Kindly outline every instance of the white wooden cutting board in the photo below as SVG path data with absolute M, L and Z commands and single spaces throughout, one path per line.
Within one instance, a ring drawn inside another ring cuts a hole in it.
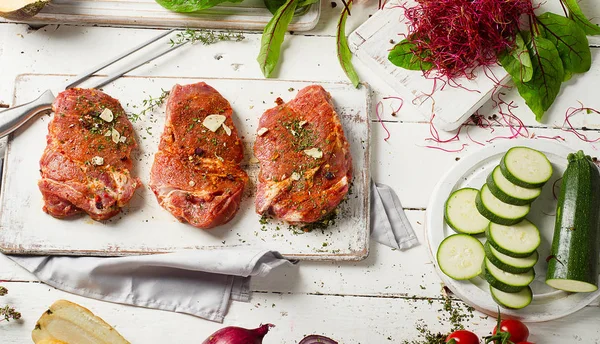
M 347 83 L 321 83 L 332 96 L 350 144 L 355 174 L 349 197 L 340 205 L 338 218 L 335 224 L 323 230 L 316 230 L 306 233 L 274 220 L 262 225 L 254 209 L 254 196 L 258 163 L 251 160 L 253 143 L 259 118 L 265 110 L 274 106 L 277 96 L 287 101 L 293 98 L 298 90 L 311 83 L 285 80 L 152 78 L 124 77 L 104 88 L 106 93 L 119 99 L 127 112 L 138 113 L 144 98 L 160 96 L 161 89 L 170 90 L 175 83 L 184 84 L 204 81 L 217 89 L 232 105 L 237 129 L 245 145 L 245 157 L 243 167 L 251 177 L 239 211 L 232 222 L 209 231 L 204 231 L 178 221 L 158 204 L 148 184 L 150 170 L 164 124 L 164 106 L 134 122 L 139 148 L 134 154 L 134 174 L 140 177 L 144 185 L 121 214 L 106 222 L 95 222 L 85 215 L 65 220 L 56 219 L 42 212 L 42 197 L 37 186 L 39 178 L 39 160 L 45 147 L 45 137 L 50 116 L 42 116 L 11 136 L 7 149 L 0 207 L 0 247 L 4 253 L 55 255 L 59 254 L 111 256 L 167 252 L 191 249 L 208 249 L 236 246 L 260 247 L 278 251 L 290 258 L 312 260 L 360 260 L 368 254 L 369 224 L 369 177 L 370 131 L 367 109 L 370 105 L 368 86 L 357 89 Z M 27 75 L 17 78 L 15 104 L 36 98 L 40 91 L 59 85 L 68 78 L 62 76 Z
M 250 30 L 262 30 L 272 17 L 262 0 L 245 0 L 240 3 L 226 3 L 195 13 L 178 13 L 167 10 L 153 0 L 53 0 L 40 13 L 24 22 L 35 24 L 86 24 L 137 27 L 199 28 Z M 306 31 L 314 28 L 320 18 L 320 3 L 318 2 L 306 9 L 298 10 L 288 28 L 292 31 Z
M 430 94 L 434 86 L 434 81 L 424 77 L 420 71 L 412 71 L 397 67 L 388 60 L 389 51 L 404 38 L 400 34 L 408 31 L 404 16 L 404 10 L 397 5 L 397 1 L 392 1 L 384 9 L 379 11 L 351 34 L 348 39 L 350 48 L 355 55 L 372 70 L 374 74 L 382 79 L 405 101 L 412 102 L 421 114 L 429 121 L 434 113 L 434 123 L 436 128 L 448 131 L 454 130 L 461 126 L 474 112 L 490 99 L 494 90 L 494 83 L 480 71 L 476 79 L 470 80 L 463 78 L 459 81 L 467 90 L 460 88 L 447 86 L 442 90 L 443 83 L 437 82 L 435 94 L 429 98 L 420 96 Z M 582 0 L 580 4 L 584 12 L 595 22 L 600 22 L 600 6 L 595 6 L 595 0 Z M 563 12 L 558 1 L 545 2 L 545 0 L 536 12 L 540 13 L 549 11 L 559 14 Z M 503 84 L 510 78 L 503 68 L 499 66 L 492 66 L 491 71 Z M 590 45 L 600 44 L 600 37 L 589 37 Z M 402 1 L 409 8 L 416 4 L 414 0 Z

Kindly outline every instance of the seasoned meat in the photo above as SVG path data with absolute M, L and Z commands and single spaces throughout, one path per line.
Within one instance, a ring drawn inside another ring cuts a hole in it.
M 85 89 L 70 89 L 60 93 L 53 104 L 53 110 L 55 114 L 48 127 L 47 146 L 40 160 L 41 179 L 37 182 L 44 199 L 43 210 L 54 217 L 63 218 L 85 211 L 93 220 L 105 220 L 119 213 L 121 208 L 129 202 L 135 191 L 141 184 L 140 179 L 131 176 L 132 161 L 130 155 L 136 144 L 132 126 L 119 102 L 115 99 L 97 90 Z
M 352 178 L 352 161 L 348 145 L 339 118 L 332 105 L 330 94 L 317 84 L 302 89 L 292 101 L 285 103 L 278 98 L 278 106 L 268 110 L 261 117 L 254 147 L 254 154 L 260 162 L 260 169 L 256 199 L 256 211 L 260 214 L 268 214 L 291 223 L 303 224 L 317 221 L 336 208 L 346 195 Z
M 166 124 L 152 168 L 150 184 L 161 206 L 170 212 L 181 221 L 186 221 L 197 228 L 208 229 L 225 223 L 233 218 L 239 208 L 244 188 L 249 178 L 239 165 L 243 157 L 243 148 L 232 119 L 232 109 L 228 101 L 209 85 L 202 82 L 185 86 L 175 85 L 171 91 L 168 99 Z

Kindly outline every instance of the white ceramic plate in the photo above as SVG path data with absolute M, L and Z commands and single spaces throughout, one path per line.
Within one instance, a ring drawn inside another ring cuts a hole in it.
M 457 281 L 450 278 L 440 271 L 435 258 L 438 246 L 445 237 L 455 233 L 444 221 L 444 203 L 452 191 L 466 187 L 473 187 L 479 189 L 485 182 L 487 176 L 499 162 L 504 153 L 510 148 L 516 146 L 527 146 L 545 153 L 554 168 L 554 175 L 544 187 L 541 196 L 534 202 L 527 218 L 537 225 L 541 232 L 542 242 L 538 250 L 540 258 L 535 267 L 536 276 L 531 286 L 535 298 L 530 305 L 520 310 L 502 309 L 502 314 L 528 322 L 546 321 L 566 316 L 575 312 L 589 304 L 600 295 L 600 290 L 593 293 L 568 293 L 551 288 L 545 284 L 547 266 L 546 259 L 550 254 L 550 249 L 553 236 L 556 206 L 557 202 L 553 194 L 553 185 L 563 174 L 567 166 L 567 155 L 574 151 L 565 145 L 552 142 L 529 140 L 520 141 L 510 140 L 488 146 L 464 158 L 441 179 L 434 190 L 427 208 L 425 234 L 430 255 L 436 266 L 436 270 L 443 281 L 458 297 L 478 310 L 491 316 L 496 316 L 498 307 L 490 295 L 488 283 L 480 276 L 467 281 Z M 560 188 L 560 183 L 556 183 L 556 191 Z M 480 240 L 485 241 L 485 236 L 481 235 Z

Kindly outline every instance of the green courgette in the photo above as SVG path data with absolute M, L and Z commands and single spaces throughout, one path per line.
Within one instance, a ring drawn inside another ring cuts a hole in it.
M 563 176 L 560 194 L 558 201 L 554 233 L 546 280 L 547 284 L 554 288 L 572 292 L 591 292 L 598 289 L 598 262 L 600 251 L 600 172 L 590 157 L 585 155 L 583 151 L 568 155 L 568 166 Z

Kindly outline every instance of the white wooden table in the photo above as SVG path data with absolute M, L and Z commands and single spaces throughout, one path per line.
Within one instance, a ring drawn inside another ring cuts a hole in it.
M 462 156 L 480 148 L 461 134 L 462 140 L 470 145 L 459 154 L 424 148 L 429 132 L 428 122 L 412 111 L 408 102 L 396 117 L 391 116 L 392 101 L 384 100 L 384 119 L 392 137 L 384 142 L 385 133 L 378 124 L 373 125 L 373 179 L 392 186 L 396 190 L 419 237 L 421 245 L 402 253 L 372 242 L 370 257 L 358 263 L 302 263 L 296 267 L 279 269 L 267 277 L 253 280 L 251 303 L 232 303 L 224 325 L 186 315 L 126 306 L 78 297 L 39 283 L 36 278 L 5 258 L 0 258 L 0 283 L 9 289 L 9 295 L 0 299 L 0 305 L 11 303 L 24 315 L 22 321 L 0 322 L 0 343 L 29 343 L 31 331 L 42 312 L 55 300 L 65 298 L 86 306 L 103 318 L 133 343 L 198 343 L 214 331 L 226 325 L 254 327 L 267 322 L 278 325 L 266 337 L 265 343 L 297 343 L 304 335 L 312 333 L 328 335 L 342 343 L 399 343 L 417 338 L 416 323 L 422 319 L 432 331 L 448 332 L 450 325 L 441 312 L 441 284 L 426 250 L 422 226 L 427 202 L 436 181 Z M 140 42 L 157 34 L 156 30 L 66 26 L 47 26 L 36 31 L 24 25 L 0 24 L 0 100 L 11 105 L 16 75 L 24 73 L 46 73 L 75 74 L 116 54 L 134 42 Z M 133 75 L 262 78 L 255 58 L 259 48 L 260 34 L 247 34 L 246 42 L 187 47 L 136 70 Z M 276 77 L 290 80 L 333 81 L 346 80 L 335 56 L 335 26 L 341 3 L 333 10 L 330 1 L 323 1 L 321 22 L 314 31 L 287 38 L 282 56 L 283 63 L 276 71 Z M 600 108 L 600 100 L 595 89 L 573 78 L 545 125 L 539 125 L 513 90 L 506 97 L 520 106 L 513 111 L 521 117 L 536 135 L 562 135 L 573 148 L 582 148 L 592 155 L 598 155 L 595 146 L 577 141 L 572 135 L 552 127 L 561 125 L 566 108 L 581 100 L 588 106 Z M 597 302 L 571 316 L 550 322 L 530 324 L 531 341 L 539 343 L 600 343 L 600 308 Z M 359 75 L 374 89 L 373 104 L 394 93 L 355 60 Z M 475 312 L 475 317 L 464 325 L 481 336 L 489 334 L 495 320 Z M 376 10 L 376 2 L 354 6 L 348 32 L 355 28 Z M 578 125 L 598 129 L 600 118 L 590 115 L 577 121 Z M 483 141 L 492 137 L 488 132 L 473 127 L 470 133 L 475 140 Z M 482 115 L 495 113 L 489 104 L 481 110 Z M 586 132 L 591 138 L 600 137 L 599 129 Z M 597 68 L 589 74 L 597 79 L 600 73 Z M 594 58 L 600 58 L 599 49 L 594 49 Z M 509 132 L 498 127 L 496 133 Z

